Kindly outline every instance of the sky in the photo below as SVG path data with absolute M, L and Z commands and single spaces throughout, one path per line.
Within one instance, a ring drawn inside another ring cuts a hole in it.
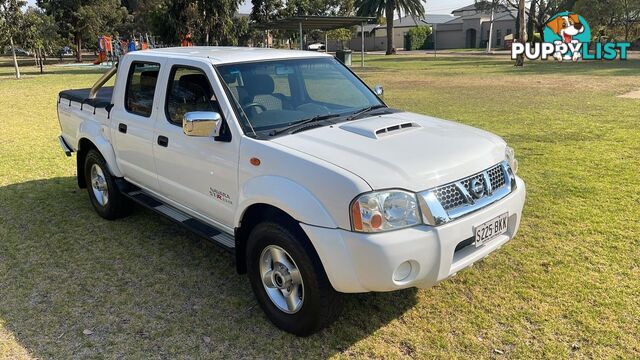
M 475 0 L 428 0 L 425 7 L 428 14 L 450 14 L 453 9 L 459 8 L 468 5 L 472 4 Z M 246 0 L 240 7 L 239 12 L 242 13 L 251 13 L 251 0 Z M 28 0 L 28 5 L 35 6 L 36 0 Z

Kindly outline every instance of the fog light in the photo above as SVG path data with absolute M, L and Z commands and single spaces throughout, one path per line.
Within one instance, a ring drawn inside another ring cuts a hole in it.
M 393 275 L 394 282 L 395 281 L 400 282 L 408 279 L 411 274 L 412 270 L 412 266 L 410 262 L 409 261 L 405 261 L 398 266 Z

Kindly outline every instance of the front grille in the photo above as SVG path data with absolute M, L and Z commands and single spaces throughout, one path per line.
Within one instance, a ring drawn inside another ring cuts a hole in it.
M 485 189 L 484 194 L 480 198 L 489 196 L 489 189 L 486 183 L 484 174 L 487 174 L 491 183 L 491 190 L 495 191 L 506 185 L 504 169 L 500 163 L 484 171 L 465 178 L 453 183 L 441 186 L 432 190 L 437 199 L 446 211 L 457 208 L 469 203 L 469 202 L 465 196 L 460 190 L 458 184 L 465 189 L 467 193 L 472 194 L 471 184 L 476 179 Z M 472 196 L 474 200 L 479 198 L 477 198 Z
M 444 186 L 440 187 L 434 190 L 435 195 L 439 202 L 441 203 L 445 210 L 455 208 L 464 204 L 465 200 L 463 196 L 454 184 Z

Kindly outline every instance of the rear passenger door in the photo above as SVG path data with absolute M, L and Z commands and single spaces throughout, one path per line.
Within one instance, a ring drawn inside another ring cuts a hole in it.
M 114 99 L 114 107 L 110 115 L 111 119 L 112 132 L 114 139 L 117 164 L 126 179 L 143 187 L 158 191 L 158 184 L 153 156 L 154 124 L 158 111 L 155 103 L 158 99 L 155 95 L 161 68 L 161 64 L 156 61 L 133 60 L 128 68 L 125 83 L 116 84 L 116 93 L 119 99 Z M 120 73 L 117 80 L 121 80 Z M 126 67 L 126 63 L 120 65 Z
M 217 111 L 226 121 L 218 103 L 219 95 L 214 93 L 213 81 L 217 80 L 210 64 L 182 59 L 175 62 L 168 61 L 169 74 L 163 87 L 165 91 L 163 105 L 164 110 L 157 119 L 155 136 L 158 140 L 153 145 L 159 183 L 162 195 L 198 215 L 205 220 L 224 227 L 232 227 L 237 199 L 237 173 L 239 137 L 231 137 L 228 126 L 229 138 L 224 141 L 217 141 L 210 137 L 193 137 L 185 135 L 182 128 L 182 119 L 185 113 L 195 111 Z

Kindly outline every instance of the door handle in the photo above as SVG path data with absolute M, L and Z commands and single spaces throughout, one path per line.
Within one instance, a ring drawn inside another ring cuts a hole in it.
M 168 147 L 168 143 L 169 139 L 165 136 L 158 136 L 157 141 L 158 145 L 165 147 Z
M 127 131 L 127 125 L 123 123 L 119 123 L 118 128 L 118 129 L 121 133 L 125 133 L 126 135 Z

